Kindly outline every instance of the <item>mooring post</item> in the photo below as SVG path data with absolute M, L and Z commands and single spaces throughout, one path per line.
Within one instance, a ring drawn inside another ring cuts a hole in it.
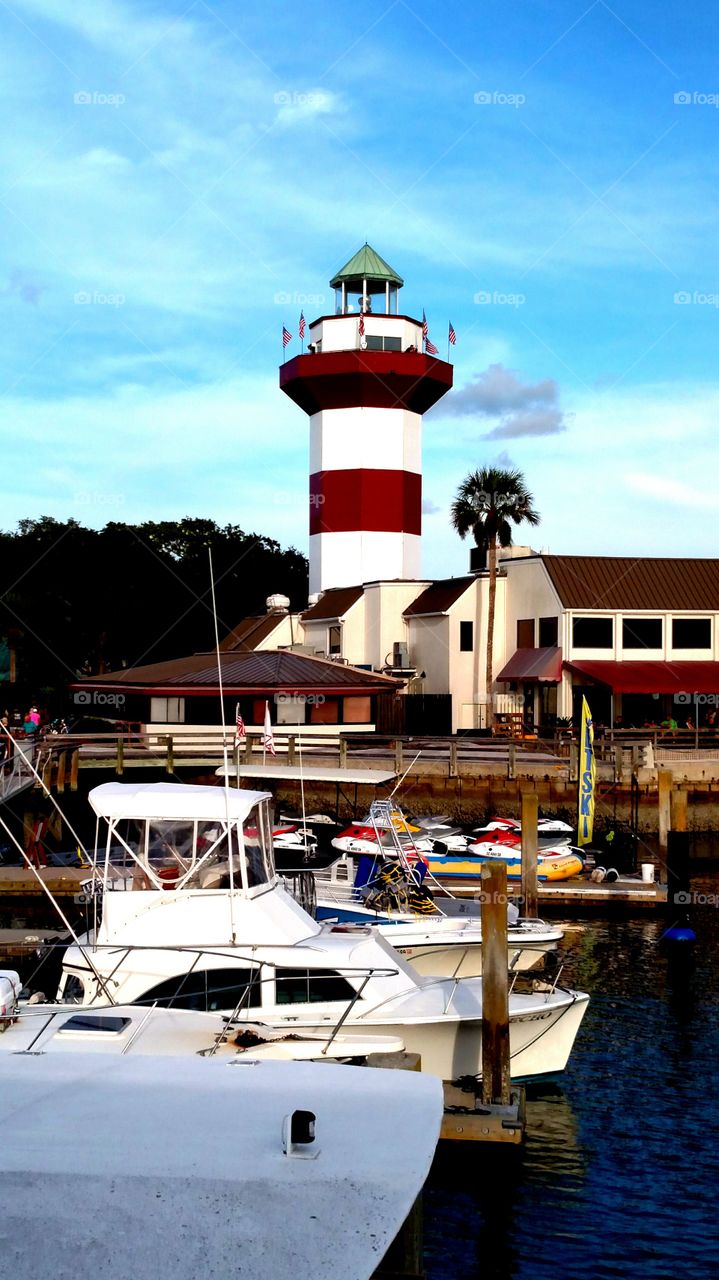
M 538 918 L 538 893 L 537 870 L 538 840 L 538 794 L 533 792 L 522 792 L 521 801 L 521 849 L 522 871 L 522 915 L 531 918 Z
M 403 743 L 401 738 L 397 737 L 395 740 L 395 771 L 397 774 L 401 774 L 403 769 Z
M 569 754 L 568 777 L 569 782 L 578 782 L 578 759 L 579 761 L 578 744 L 572 740 L 569 746 Z
M 614 744 L 613 748 L 614 760 L 614 781 L 622 781 L 624 755 L 622 746 L 619 744 Z
M 296 739 L 295 735 L 288 735 L 287 742 L 287 762 L 288 766 L 295 766 L 295 759 Z
M 124 739 L 120 735 L 117 740 L 116 769 L 116 774 L 121 776 L 124 772 Z
M 671 829 L 674 832 L 686 832 L 688 828 L 688 791 L 677 788 L 672 790 L 670 803 Z
M 449 750 L 449 777 L 458 777 L 458 747 L 457 738 L 450 739 Z
M 508 1105 L 510 1100 L 510 1075 L 508 989 L 507 890 L 507 870 L 503 863 L 483 862 L 481 871 L 482 985 L 482 1102 Z
M 79 747 L 72 752 L 70 766 L 70 788 L 72 792 L 77 791 L 78 785 L 79 755 Z
M 59 795 L 64 792 L 67 760 L 67 753 L 64 751 L 59 751 L 57 759 L 57 769 L 56 786 Z
M 671 823 L 671 797 L 673 778 L 671 770 L 660 768 L 657 771 L 658 815 L 658 838 L 660 847 L 666 849 L 668 834 Z
M 347 766 L 347 751 L 348 747 L 347 738 L 343 736 L 340 736 L 339 743 L 339 768 L 344 770 Z
M 167 748 L 166 757 L 166 772 L 171 775 L 174 771 L 174 760 L 173 739 L 172 735 L 167 735 L 166 744 Z
M 686 908 L 690 903 L 690 866 L 689 862 L 691 837 L 687 831 L 670 830 L 668 834 L 666 863 L 667 869 L 667 902 L 671 913 L 676 911 L 677 906 Z
M 508 780 L 513 780 L 515 777 L 516 765 L 516 743 L 511 739 L 508 744 L 507 769 L 507 776 Z

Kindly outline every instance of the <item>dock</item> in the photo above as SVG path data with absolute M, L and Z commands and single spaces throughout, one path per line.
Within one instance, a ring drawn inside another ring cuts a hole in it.
M 620 908 L 628 915 L 634 910 L 641 911 L 661 909 L 667 904 L 667 888 L 665 884 L 644 882 L 635 876 L 620 876 L 616 881 L 595 883 L 585 875 L 569 880 L 549 883 L 541 881 L 538 885 L 538 902 L 543 913 L 555 909 L 584 912 L 591 911 L 602 912 Z M 479 896 L 480 891 L 478 879 L 444 881 L 439 877 L 440 886 L 458 897 L 471 899 Z M 507 895 L 516 900 L 521 898 L 521 887 L 519 882 L 510 882 Z

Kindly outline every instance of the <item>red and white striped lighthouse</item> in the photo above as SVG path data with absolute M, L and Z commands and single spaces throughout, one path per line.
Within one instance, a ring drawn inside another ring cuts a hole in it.
M 310 416 L 310 592 L 379 580 L 420 578 L 421 494 L 422 477 L 421 444 L 422 415 L 452 386 L 452 365 L 425 354 L 422 322 L 399 313 L 398 293 L 404 282 L 367 243 L 329 283 L 335 290 L 335 314 L 318 318 L 310 326 L 309 351 L 286 362 L 280 369 L 280 388 Z

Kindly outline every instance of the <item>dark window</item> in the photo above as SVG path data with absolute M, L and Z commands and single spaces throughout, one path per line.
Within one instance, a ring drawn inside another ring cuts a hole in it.
M 517 621 L 517 648 L 534 648 L 535 644 L 535 627 L 534 618 L 529 619 L 521 619 Z
M 544 617 L 539 619 L 539 647 L 556 647 L 558 644 L 558 618 L 554 616 L 552 617 Z
M 460 652 L 473 652 L 473 621 L 469 621 L 460 621 Z
M 341 625 L 333 625 L 329 627 L 328 644 L 328 653 L 332 655 L 337 655 L 341 653 Z
M 624 618 L 622 625 L 622 648 L 637 649 L 647 648 L 656 650 L 662 648 L 662 618 Z
M 707 618 L 673 618 L 672 623 L 672 646 L 676 649 L 690 649 L 705 650 L 711 648 L 711 620 Z
M 80 1032 L 114 1034 L 119 1034 L 131 1023 L 131 1019 L 127 1017 L 103 1015 L 73 1015 L 60 1027 L 60 1032 Z
M 375 351 L 383 349 L 383 341 L 382 337 L 368 335 L 366 338 L 366 349 Z
M 334 971 L 326 970 L 301 970 L 278 968 L 276 972 L 276 1004 L 300 1004 L 333 1001 L 346 1001 L 353 998 L 355 994 L 354 989 L 346 979 Z
M 384 351 L 401 351 L 401 338 L 397 337 L 385 337 L 384 342 Z
M 261 1003 L 259 971 L 250 969 L 232 968 L 228 969 L 197 970 L 165 980 L 147 991 L 137 1004 L 188 1009 L 210 1012 L 234 1008 L 242 1002 L 242 1007 L 257 1006 Z
M 604 617 L 574 617 L 573 622 L 573 645 L 578 648 L 613 648 L 613 619 Z

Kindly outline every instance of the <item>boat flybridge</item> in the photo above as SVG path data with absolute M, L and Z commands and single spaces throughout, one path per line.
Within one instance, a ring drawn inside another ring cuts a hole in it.
M 325 1032 L 399 1036 L 407 1049 L 421 1054 L 423 1070 L 449 1081 L 481 1073 L 482 979 L 423 978 L 370 926 L 319 924 L 280 886 L 273 864 L 269 794 L 218 786 L 107 783 L 92 790 L 89 798 L 99 822 L 107 825 L 102 851 L 95 840 L 95 862 L 89 884 L 94 919 L 85 939 L 67 950 L 59 999 L 89 1006 L 111 1002 L 221 1012 L 232 1026 L 256 1025 L 304 1036 Z M 514 1079 L 563 1071 L 587 1006 L 587 995 L 562 988 L 556 982 L 540 993 L 510 994 L 510 1060 Z

